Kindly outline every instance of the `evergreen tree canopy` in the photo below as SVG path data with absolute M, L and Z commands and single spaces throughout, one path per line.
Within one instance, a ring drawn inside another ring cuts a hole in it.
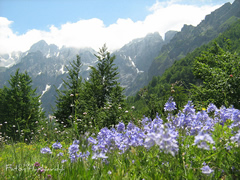
M 82 78 L 80 75 L 81 67 L 82 65 L 80 56 L 77 55 L 77 59 L 72 62 L 70 62 L 70 68 L 66 66 L 65 67 L 67 68 L 68 72 L 67 80 L 63 80 L 63 85 L 64 89 L 62 90 L 56 89 L 58 95 L 56 98 L 56 109 L 54 113 L 54 116 L 58 119 L 60 123 L 65 125 L 69 127 L 72 125 L 72 118 L 75 114 L 75 111 L 76 101 L 79 97 L 81 92 L 82 84 Z
M 110 56 L 110 54 L 107 50 L 107 48 L 105 44 L 100 50 L 98 54 L 99 55 L 94 55 L 98 58 L 98 63 L 96 67 L 91 67 L 91 70 L 89 82 L 89 93 L 92 94 L 95 100 L 97 108 L 99 108 L 103 107 L 106 102 L 112 103 L 112 100 L 111 93 L 118 88 L 119 88 L 119 84 L 117 81 L 118 77 L 117 76 L 119 73 L 117 71 L 118 68 L 113 66 L 116 65 L 113 63 L 115 59 L 115 56 Z
M 9 82 L 10 87 L 9 88 L 5 86 L 0 92 L 1 101 L 0 110 L 1 119 L 0 119 L 2 126 L 3 134 L 12 138 L 15 140 L 20 140 L 20 133 L 25 138 L 30 138 L 37 128 L 39 122 L 43 117 L 43 113 L 40 107 L 41 103 L 40 102 L 40 95 L 37 96 L 36 89 L 32 89 L 31 83 L 32 83 L 31 77 L 26 73 L 28 72 L 23 73 L 19 73 L 19 69 L 16 70 L 15 75 L 11 75 Z
M 123 89 L 117 81 L 118 77 L 117 78 L 118 73 L 117 68 L 114 63 L 115 55 L 111 56 L 107 49 L 105 44 L 100 50 L 96 56 L 98 60 L 96 67 L 91 67 L 91 69 L 89 81 L 85 82 L 86 99 L 89 108 L 88 109 L 92 114 L 95 119 L 97 119 L 98 110 L 99 111 L 103 110 L 106 106 L 110 105 L 112 111 L 111 115 L 108 113 L 104 120 L 97 120 L 102 122 L 100 126 L 107 126 L 116 124 L 117 119 L 120 113 L 118 109 L 119 106 L 124 107 L 124 100 Z

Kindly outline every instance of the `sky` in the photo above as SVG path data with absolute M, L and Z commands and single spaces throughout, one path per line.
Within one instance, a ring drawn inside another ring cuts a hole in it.
M 140 38 L 145 36 L 150 33 L 159 32 L 163 39 L 165 33 L 170 30 L 175 30 L 180 31 L 184 24 L 198 25 L 207 15 L 227 2 L 231 3 L 235 0 L 0 0 L 0 54 L 9 53 L 16 51 L 26 51 L 35 43 L 43 39 L 49 44 L 55 44 L 60 47 L 64 46 L 81 48 L 86 47 L 90 47 L 96 50 L 102 47 L 105 43 L 110 50 L 115 50 L 120 48 L 135 38 Z

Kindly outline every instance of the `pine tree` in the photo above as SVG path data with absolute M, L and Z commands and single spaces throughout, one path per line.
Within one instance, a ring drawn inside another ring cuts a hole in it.
M 67 127 L 71 127 L 72 125 L 73 119 L 77 117 L 75 117 L 76 106 L 78 103 L 81 91 L 82 85 L 82 78 L 80 75 L 81 68 L 82 64 L 81 61 L 80 56 L 77 55 L 77 59 L 72 62 L 70 62 L 70 68 L 66 66 L 65 67 L 67 68 L 68 72 L 67 80 L 63 80 L 63 85 L 64 89 L 62 90 L 56 89 L 58 95 L 56 98 L 56 110 L 54 111 L 54 115 L 60 124 L 64 125 Z
M 88 109 L 94 119 L 98 119 L 97 125 L 102 126 L 108 126 L 116 124 L 120 115 L 120 111 L 118 107 L 124 106 L 124 100 L 123 89 L 117 81 L 118 77 L 117 67 L 115 67 L 114 61 L 116 56 L 111 56 L 107 49 L 105 44 L 100 50 L 96 56 L 98 60 L 96 67 L 91 67 L 91 69 L 89 81 L 85 82 L 86 99 L 89 108 Z M 112 111 L 107 111 L 110 113 L 105 114 L 108 117 L 101 117 L 98 113 L 104 114 L 100 111 L 102 111 L 107 106 L 111 107 Z
M 32 89 L 31 83 L 32 83 L 31 77 L 26 73 L 28 72 L 23 73 L 19 73 L 19 69 L 16 69 L 15 75 L 11 75 L 11 79 L 8 81 L 10 86 L 9 88 L 5 86 L 1 92 L 1 105 L 0 114 L 2 115 L 1 122 L 4 135 L 12 138 L 15 140 L 20 140 L 20 132 L 24 138 L 31 138 L 32 134 L 34 134 L 37 128 L 39 120 L 40 122 L 44 116 L 40 106 L 41 105 L 40 100 L 40 95 L 36 95 L 36 89 Z

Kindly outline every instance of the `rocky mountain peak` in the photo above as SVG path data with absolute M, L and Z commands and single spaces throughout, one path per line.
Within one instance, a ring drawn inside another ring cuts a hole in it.
M 174 37 L 177 32 L 178 34 L 178 31 L 175 31 L 171 30 L 165 33 L 165 43 L 171 42 L 169 41 Z
M 40 41 L 32 45 L 29 51 L 27 52 L 31 53 L 40 51 L 43 55 L 44 56 L 46 56 L 48 58 L 54 56 L 56 56 L 59 51 L 59 50 L 58 46 L 57 46 L 53 44 L 48 45 L 46 42 L 47 41 L 41 40 Z
M 47 51 L 49 48 L 48 44 L 43 40 L 40 40 L 40 41 L 34 44 L 30 47 L 29 52 L 34 52 L 41 51 L 39 52 Z

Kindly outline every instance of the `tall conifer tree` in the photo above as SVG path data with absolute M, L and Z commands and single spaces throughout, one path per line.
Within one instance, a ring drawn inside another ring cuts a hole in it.
M 56 102 L 56 109 L 54 113 L 54 116 L 58 119 L 60 123 L 66 125 L 67 127 L 71 127 L 72 125 L 72 121 L 76 113 L 75 114 L 76 108 L 76 103 L 78 102 L 81 91 L 82 85 L 82 78 L 80 75 L 81 68 L 82 64 L 81 61 L 80 56 L 77 55 L 77 59 L 72 62 L 70 62 L 70 68 L 66 66 L 65 67 L 67 68 L 68 72 L 67 80 L 63 80 L 63 85 L 64 89 L 62 90 L 56 89 L 58 94 Z
M 4 135 L 11 137 L 15 140 L 19 140 L 20 136 L 20 132 L 24 134 L 24 138 L 30 138 L 37 128 L 39 120 L 40 122 L 44 116 L 40 106 L 41 105 L 40 100 L 40 95 L 36 95 L 36 89 L 32 89 L 31 83 L 32 83 L 31 77 L 26 73 L 20 73 L 18 68 L 14 75 L 11 75 L 11 79 L 9 81 L 10 87 L 5 86 L 1 92 L 1 107 L 0 111 L 1 116 L 1 120 L 0 124 L 3 124 L 3 127 L 2 127 Z
M 86 83 L 86 98 L 88 101 L 89 108 L 92 112 L 92 116 L 97 119 L 102 117 L 97 117 L 98 113 L 97 112 L 102 110 L 105 106 L 110 105 L 112 110 L 101 124 L 100 126 L 106 126 L 115 125 L 118 120 L 119 112 L 118 107 L 124 105 L 124 100 L 123 89 L 117 81 L 119 72 L 118 74 L 117 68 L 114 63 L 115 55 L 111 56 L 107 49 L 105 44 L 100 50 L 96 56 L 98 60 L 96 67 L 91 67 L 90 78 Z

